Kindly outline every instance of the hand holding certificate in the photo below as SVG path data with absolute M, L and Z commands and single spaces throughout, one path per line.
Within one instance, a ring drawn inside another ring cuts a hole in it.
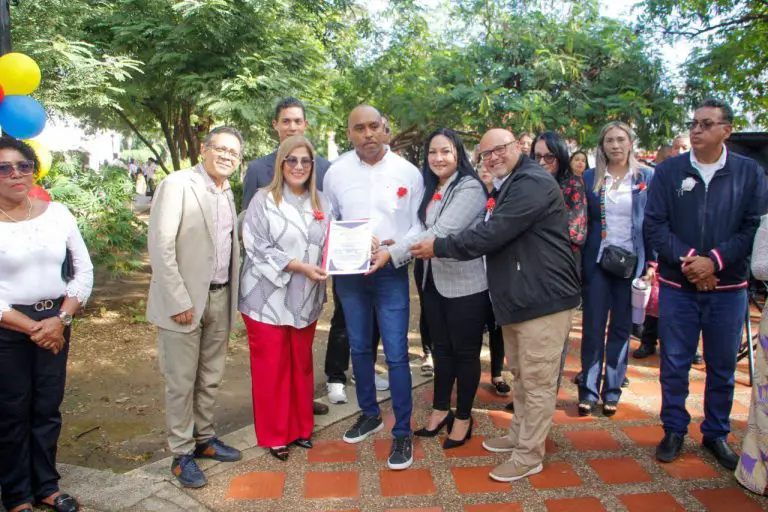
M 372 231 L 368 219 L 363 220 L 335 221 L 330 221 L 325 255 L 323 265 L 329 275 L 343 275 L 367 273 L 370 267 Z

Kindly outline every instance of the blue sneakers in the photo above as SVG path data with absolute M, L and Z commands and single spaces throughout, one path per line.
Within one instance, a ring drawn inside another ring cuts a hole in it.
M 183 455 L 174 458 L 172 465 L 171 470 L 182 486 L 192 488 L 199 488 L 206 485 L 207 480 L 204 474 L 195 461 L 192 455 Z

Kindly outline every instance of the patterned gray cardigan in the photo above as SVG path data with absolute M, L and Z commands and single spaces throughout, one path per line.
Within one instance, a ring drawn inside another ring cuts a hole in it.
M 403 266 L 413 259 L 408 247 L 421 240 L 432 237 L 444 237 L 464 231 L 483 220 L 487 198 L 484 188 L 478 180 L 465 176 L 439 201 L 432 201 L 428 208 L 425 221 L 427 230 L 399 242 L 389 247 L 393 264 L 397 267 Z M 449 258 L 433 258 L 425 261 L 424 275 L 426 280 L 427 270 L 431 264 L 433 279 L 438 292 L 447 299 L 471 295 L 488 289 L 485 267 L 482 257 L 464 262 Z M 449 190 L 451 183 L 459 176 L 455 173 L 444 186 L 442 190 Z M 417 283 L 422 289 L 425 283 Z

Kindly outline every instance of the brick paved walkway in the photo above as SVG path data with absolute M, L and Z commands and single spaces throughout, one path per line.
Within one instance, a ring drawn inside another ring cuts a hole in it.
M 292 449 L 290 460 L 284 464 L 267 455 L 250 460 L 210 478 L 208 487 L 188 494 L 212 510 L 305 511 L 471 511 L 475 512 L 550 511 L 604 511 L 658 512 L 692 510 L 748 512 L 768 509 L 768 500 L 743 492 L 731 474 L 721 469 L 713 458 L 699 448 L 705 374 L 702 366 L 692 370 L 689 406 L 693 421 L 682 458 L 673 464 L 661 465 L 653 457 L 654 448 L 662 436 L 658 415 L 660 400 L 657 355 L 642 361 L 632 360 L 628 376 L 632 383 L 625 392 L 616 417 L 579 418 L 576 411 L 576 387 L 570 382 L 579 367 L 580 318 L 576 321 L 566 368 L 567 381 L 560 393 L 543 472 L 531 478 L 511 484 L 496 483 L 487 476 L 489 470 L 506 459 L 504 455 L 486 453 L 481 446 L 483 438 L 502 434 L 512 416 L 502 409 L 507 400 L 493 395 L 488 374 L 484 374 L 473 412 L 476 432 L 468 446 L 444 452 L 438 439 L 416 440 L 416 460 L 411 469 L 397 473 L 387 470 L 385 464 L 393 418 L 388 402 L 384 406 L 386 429 L 360 445 L 347 445 L 339 439 L 353 419 L 342 421 L 317 433 L 313 450 Z M 740 364 L 732 420 L 732 444 L 738 451 L 746 423 L 750 395 L 746 363 Z M 414 390 L 414 426 L 423 424 L 429 412 L 433 386 L 429 383 Z

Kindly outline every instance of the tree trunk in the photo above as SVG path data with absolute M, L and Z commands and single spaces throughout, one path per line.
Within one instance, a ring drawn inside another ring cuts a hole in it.
M 189 157 L 185 140 L 182 134 L 181 122 L 177 112 L 175 112 L 173 118 L 173 136 L 174 146 L 179 153 L 181 159 L 186 159 Z
M 114 107 L 112 107 L 119 117 L 125 121 L 125 122 L 142 142 L 148 147 L 155 157 L 162 169 L 168 174 L 168 171 L 164 164 L 162 159 L 151 143 L 141 134 L 137 128 L 124 113 L 120 110 Z
M 182 112 L 181 119 L 182 133 L 186 141 L 191 164 L 196 165 L 199 161 L 199 146 L 191 125 L 191 105 L 185 102 L 182 106 Z

